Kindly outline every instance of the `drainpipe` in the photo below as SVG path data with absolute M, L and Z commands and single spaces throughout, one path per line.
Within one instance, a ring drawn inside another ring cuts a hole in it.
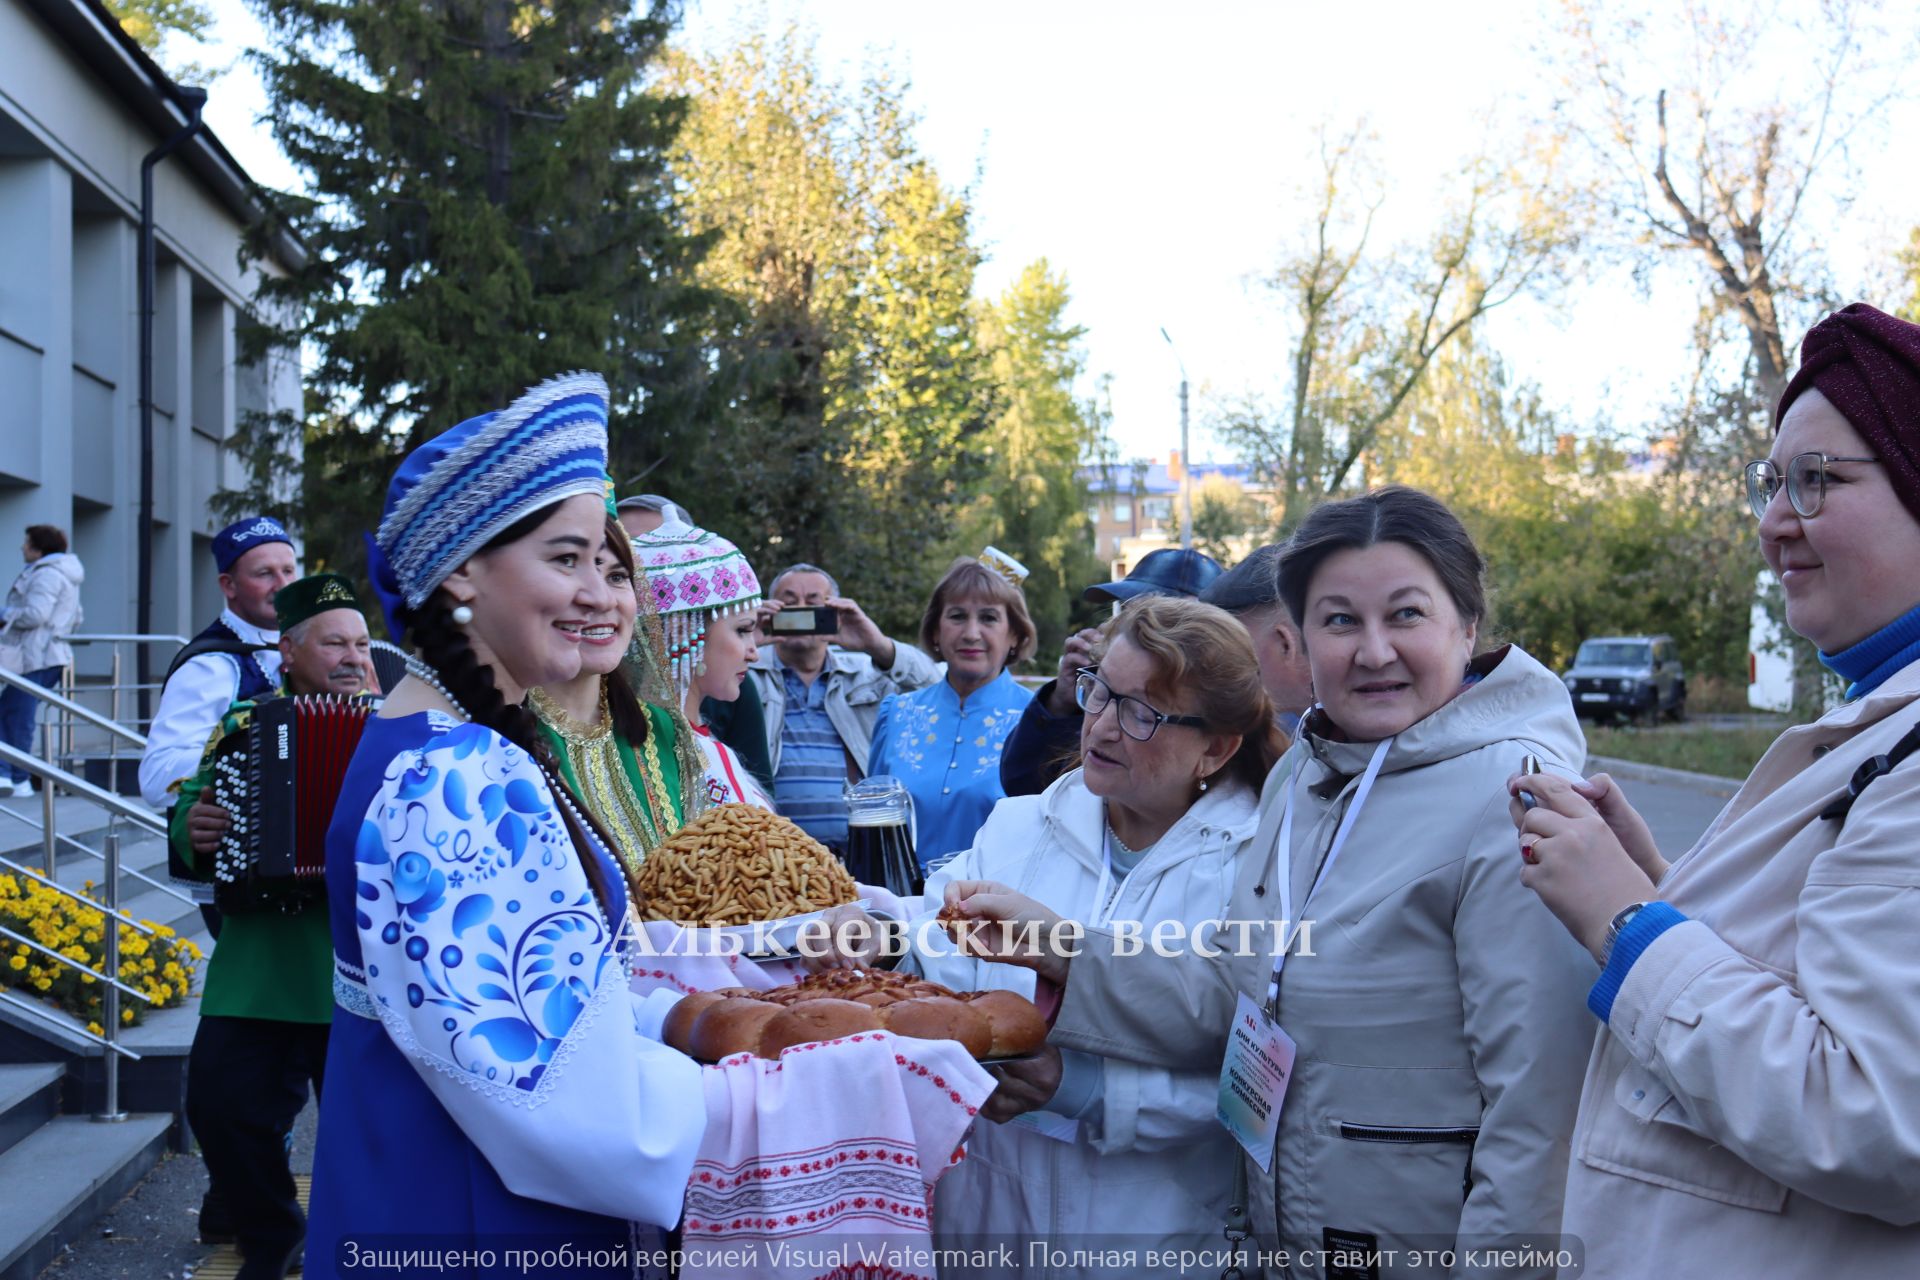
M 137 632 L 146 637 L 153 629 L 154 448 L 153 407 L 156 244 L 155 239 L 153 176 L 155 166 L 203 130 L 202 111 L 208 95 L 203 88 L 179 86 L 175 91 L 176 102 L 187 110 L 188 122 L 145 156 L 141 164 L 138 300 L 139 317 L 140 495 L 137 572 Z M 150 722 L 151 646 L 143 642 L 137 644 L 138 720 L 143 727 Z

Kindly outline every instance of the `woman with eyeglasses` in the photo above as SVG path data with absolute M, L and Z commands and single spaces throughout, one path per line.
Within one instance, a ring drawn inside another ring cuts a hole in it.
M 1468 1252 L 1557 1242 L 1569 1140 L 1588 1037 L 1577 1006 L 1592 966 L 1520 881 L 1504 782 L 1529 757 L 1570 776 L 1584 760 L 1584 740 L 1563 682 L 1516 646 L 1476 652 L 1487 609 L 1481 556 L 1457 518 L 1432 496 L 1397 486 L 1317 508 L 1296 531 L 1279 559 L 1279 594 L 1302 631 L 1318 703 L 1303 720 L 1300 742 L 1266 779 L 1260 826 L 1225 915 L 1252 940 L 1219 950 L 1131 948 L 1115 931 L 1092 927 L 1075 957 L 1044 950 L 1003 953 L 1064 988 L 1051 1044 L 1212 1079 L 1249 1155 L 1242 1194 L 1261 1244 L 1288 1252 L 1292 1276 L 1545 1275 L 1555 1268 L 1523 1253 L 1485 1253 L 1486 1265 L 1456 1265 Z M 1017 884 L 952 883 L 946 897 L 967 917 L 1046 925 L 1053 915 Z M 1291 1070 L 1278 1097 L 1247 1044 L 1283 1059 L 1291 1041 Z M 1341 1265 L 1339 1249 L 1371 1264 Z M 1230 1051 L 1229 1086 L 1218 1087 Z
M 1821 663 L 1848 682 L 1845 701 L 1812 724 L 1786 729 L 1695 847 L 1669 862 L 1614 783 L 1528 782 L 1539 807 L 1512 807 L 1527 861 L 1522 876 L 1601 967 L 1585 1004 L 1601 1022 L 1582 1095 L 1567 1190 L 1566 1231 L 1584 1239 L 1588 1275 L 1762 1275 L 1910 1275 L 1920 1271 L 1920 761 L 1920 578 L 1920 328 L 1858 303 L 1824 319 L 1804 340 L 1801 367 L 1781 398 L 1772 453 L 1746 470 L 1763 556 L 1783 588 L 1788 626 L 1818 646 Z
M 1196 601 L 1155 596 L 1133 600 L 1105 628 L 1094 666 L 1078 673 L 1081 763 L 1040 795 L 1002 799 L 967 849 L 931 876 L 907 964 L 958 990 L 1005 989 L 1035 995 L 1033 973 L 965 956 L 930 923 L 948 881 L 1001 880 L 1091 926 L 1121 921 L 1151 937 L 1157 927 L 1184 935 L 1222 916 L 1257 825 L 1258 787 L 1282 748 L 1249 636 L 1232 615 Z M 1231 1184 L 1232 1143 L 1215 1121 L 1214 1069 L 1169 1070 L 1048 1047 L 1036 1061 L 994 1068 L 1003 1083 L 981 1110 L 992 1123 L 976 1126 L 965 1160 L 948 1175 L 935 1202 L 935 1236 L 956 1243 L 982 1234 L 1066 1241 L 1125 1236 L 1129 1247 L 1206 1249 L 1216 1244 Z M 1050 1275 L 1081 1274 L 1070 1268 L 1034 1271 Z

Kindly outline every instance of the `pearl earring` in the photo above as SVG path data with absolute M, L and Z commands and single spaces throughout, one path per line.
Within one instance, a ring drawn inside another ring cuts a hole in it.
M 696 663 L 694 670 L 694 674 L 696 678 L 704 677 L 707 672 L 707 666 L 703 659 Z
M 451 612 L 450 616 L 454 624 L 464 626 L 470 623 L 473 619 L 473 611 L 469 606 L 462 604 L 455 607 Z
M 1198 787 L 1199 791 L 1203 793 L 1208 789 L 1208 781 L 1203 778 L 1199 780 Z

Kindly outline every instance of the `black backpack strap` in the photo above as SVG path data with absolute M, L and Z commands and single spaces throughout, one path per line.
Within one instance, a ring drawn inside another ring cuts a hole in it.
M 162 680 L 162 686 L 184 665 L 195 658 L 209 654 L 223 654 L 239 657 L 265 652 L 278 652 L 277 645 L 258 644 L 235 639 L 208 637 L 194 640 L 181 648 L 173 658 Z
M 1906 758 L 1920 750 L 1920 724 L 1916 724 L 1885 753 L 1871 757 L 1858 767 L 1849 782 L 1847 791 L 1831 802 L 1820 814 L 1821 819 L 1844 821 L 1854 803 L 1865 789 L 1877 778 L 1889 772 Z

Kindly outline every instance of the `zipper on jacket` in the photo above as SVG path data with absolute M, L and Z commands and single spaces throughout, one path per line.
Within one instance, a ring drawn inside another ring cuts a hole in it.
M 1479 1126 L 1426 1127 L 1384 1126 L 1335 1121 L 1341 1137 L 1357 1141 L 1418 1144 L 1427 1143 L 1475 1143 L 1479 1132 Z

